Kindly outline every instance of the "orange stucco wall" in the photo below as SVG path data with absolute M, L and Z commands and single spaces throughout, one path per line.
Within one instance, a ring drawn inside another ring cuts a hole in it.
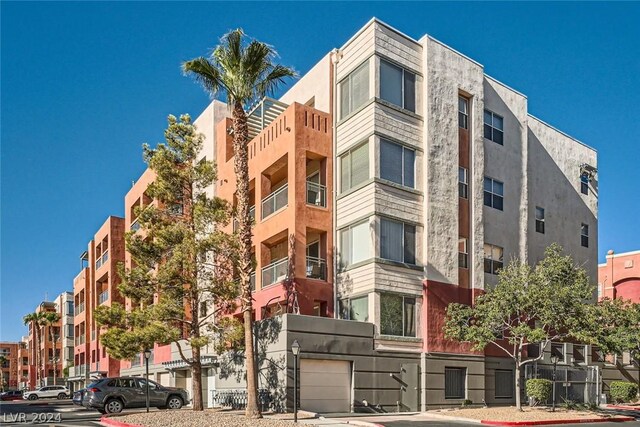
M 636 303 L 640 303 L 640 251 L 619 254 L 615 254 L 610 252 L 607 256 L 606 263 L 598 266 L 598 282 L 600 299 L 606 298 L 615 299 L 625 299 L 630 300 Z

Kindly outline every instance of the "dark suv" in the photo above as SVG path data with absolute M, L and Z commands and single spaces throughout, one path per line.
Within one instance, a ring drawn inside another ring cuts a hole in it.
M 92 383 L 80 393 L 82 406 L 91 409 L 95 409 L 102 413 L 119 413 L 125 408 L 137 408 L 146 406 L 146 379 L 139 377 L 118 377 L 97 380 Z M 149 405 L 161 409 L 179 409 L 184 405 L 189 403 L 188 395 L 186 390 L 173 387 L 166 387 L 149 380 Z

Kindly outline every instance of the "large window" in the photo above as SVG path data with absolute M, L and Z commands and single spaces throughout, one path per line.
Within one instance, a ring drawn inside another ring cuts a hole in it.
M 503 117 L 497 115 L 489 110 L 484 109 L 484 137 L 488 139 L 501 145 L 503 145 Z
M 445 367 L 445 399 L 466 399 L 466 368 L 459 368 Z
M 410 111 L 415 112 L 416 96 L 415 86 L 416 78 L 415 74 L 389 62 L 381 59 L 380 62 L 380 97 L 384 100 Z
M 491 274 L 497 274 L 498 270 L 503 269 L 503 264 L 504 248 L 494 245 L 484 243 L 484 272 Z
M 340 250 L 342 267 L 347 267 L 347 266 L 370 258 L 370 240 L 369 224 L 368 219 L 340 231 Z
M 341 156 L 340 160 L 341 170 L 341 191 L 343 192 L 364 182 L 369 178 L 369 147 L 368 142 L 358 147 L 350 150 Z
M 468 239 L 464 237 L 459 237 L 458 250 L 459 268 L 468 268 Z
M 583 223 L 581 225 L 581 245 L 584 247 L 589 247 L 589 227 L 587 224 Z
M 514 392 L 514 374 L 512 370 L 495 370 L 495 398 L 513 398 Z
M 342 319 L 349 320 L 368 322 L 368 296 L 363 296 L 363 297 L 343 299 L 339 301 L 340 307 L 340 315 Z
M 380 296 L 380 328 L 381 334 L 385 335 L 415 337 L 416 335 L 416 300 L 412 297 L 406 297 L 401 295 L 381 293 Z
M 484 205 L 500 210 L 503 210 L 504 192 L 504 184 L 501 182 L 491 178 L 485 177 L 484 180 Z
M 544 208 L 539 207 L 535 207 L 535 226 L 536 232 L 543 234 L 545 233 L 545 212 Z
M 68 315 L 73 316 L 74 314 L 74 302 L 72 301 L 67 301 L 66 306 L 67 307 L 66 312 L 65 314 Z
M 340 84 L 340 117 L 341 119 L 347 116 L 351 113 L 355 111 L 364 104 L 369 98 L 369 72 L 368 61 L 366 61 L 343 80 Z
M 385 140 L 380 140 L 380 174 L 381 178 L 394 182 L 401 185 L 413 188 L 415 187 L 415 150 L 407 148 L 401 145 Z
M 458 102 L 459 109 L 458 110 L 458 115 L 459 127 L 464 129 L 468 129 L 468 119 L 469 101 L 465 98 L 459 95 Z
M 411 264 L 415 264 L 416 235 L 416 226 L 384 218 L 380 218 L 380 257 L 386 259 Z
M 467 199 L 468 197 L 468 169 L 467 169 L 463 167 L 459 167 L 459 181 L 458 185 L 459 193 L 459 197 L 462 198 Z

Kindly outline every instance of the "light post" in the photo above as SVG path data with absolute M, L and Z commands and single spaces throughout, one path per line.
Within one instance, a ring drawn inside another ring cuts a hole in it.
M 149 396 L 149 359 L 151 355 L 151 351 L 147 348 L 144 352 L 145 361 L 146 381 L 146 411 L 148 414 L 150 405 Z
M 552 412 L 555 412 L 556 396 L 556 374 L 557 364 L 559 359 L 557 355 L 553 354 L 551 357 L 551 361 L 553 365 L 552 380 Z
M 297 423 L 298 395 L 298 380 L 297 376 L 298 368 L 298 356 L 300 352 L 300 345 L 296 339 L 292 344 L 291 348 L 294 358 L 294 406 L 293 410 L 294 412 L 294 423 Z

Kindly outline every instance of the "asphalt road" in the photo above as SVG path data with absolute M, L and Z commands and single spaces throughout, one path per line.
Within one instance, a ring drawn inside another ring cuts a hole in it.
M 90 410 L 74 405 L 71 400 L 42 399 L 33 402 L 21 401 L 14 401 L 0 402 L 0 426 L 42 425 L 62 427 L 65 426 L 100 426 L 99 422 L 101 415 L 99 412 Z

